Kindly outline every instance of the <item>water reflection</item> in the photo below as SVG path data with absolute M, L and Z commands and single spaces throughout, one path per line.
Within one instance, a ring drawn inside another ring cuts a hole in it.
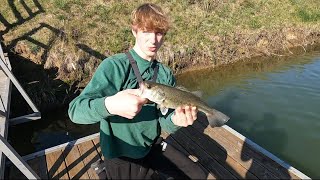
M 300 56 L 281 58 L 256 59 L 245 62 L 240 62 L 217 69 L 209 69 L 182 74 L 177 77 L 178 84 L 184 86 L 191 91 L 198 90 L 204 91 L 204 97 L 211 106 L 223 112 L 232 118 L 227 124 L 242 134 L 277 156 L 311 177 L 320 177 L 318 170 L 320 158 L 317 154 L 320 150 L 320 138 L 319 134 L 320 126 L 320 113 L 318 109 L 320 100 L 320 52 L 314 52 Z
M 237 62 L 231 65 L 222 66 L 216 69 L 212 69 L 210 68 L 197 71 L 192 71 L 181 74 L 177 76 L 178 83 L 184 86 L 190 90 L 202 90 L 207 96 L 212 95 L 217 93 L 229 86 L 235 86 L 245 88 L 249 82 L 245 83 L 248 79 L 253 78 L 263 80 L 268 80 L 267 73 L 269 72 L 276 73 L 276 72 L 280 73 L 290 69 L 294 67 L 298 70 L 302 70 L 305 68 L 312 71 L 305 72 L 311 74 L 307 77 L 319 77 L 319 72 L 320 70 L 313 66 L 309 67 L 308 64 L 315 60 L 311 58 L 320 54 L 315 52 L 310 54 L 302 56 L 289 57 L 261 58 L 257 58 L 244 62 Z

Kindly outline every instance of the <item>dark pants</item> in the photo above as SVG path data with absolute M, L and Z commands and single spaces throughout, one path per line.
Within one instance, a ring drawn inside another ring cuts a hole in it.
M 159 138 L 157 142 L 153 145 L 151 150 L 148 155 L 143 158 L 139 159 L 134 159 L 125 157 L 121 157 L 108 160 L 105 160 L 107 179 L 205 179 L 208 177 L 199 166 L 179 151 L 172 146 L 168 144 L 163 152 L 162 138 Z

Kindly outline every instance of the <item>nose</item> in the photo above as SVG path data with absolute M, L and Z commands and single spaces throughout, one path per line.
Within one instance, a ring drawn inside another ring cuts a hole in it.
M 150 33 L 150 42 L 154 44 L 155 42 L 156 44 L 156 34 L 157 33 L 154 32 Z

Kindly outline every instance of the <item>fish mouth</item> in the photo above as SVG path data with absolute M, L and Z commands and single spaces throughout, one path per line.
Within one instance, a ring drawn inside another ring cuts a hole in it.
M 147 87 L 145 83 L 144 82 L 140 82 L 139 85 L 140 94 L 138 95 L 142 98 L 145 98 L 150 99 L 148 98 L 150 93 L 151 92 L 149 92 Z
M 148 92 L 146 86 L 143 82 L 140 82 L 139 85 L 140 94 L 138 95 L 142 98 L 144 98 L 148 99 L 148 102 L 145 104 L 151 104 L 155 103 L 151 101 L 150 100 L 148 97 Z
M 142 82 L 140 82 L 139 85 L 140 95 L 138 96 L 142 96 L 144 91 L 146 88 L 145 84 Z

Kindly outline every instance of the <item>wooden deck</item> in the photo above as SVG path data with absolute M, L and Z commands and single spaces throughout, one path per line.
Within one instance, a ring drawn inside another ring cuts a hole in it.
M 227 126 L 216 128 L 207 127 L 205 121 L 201 119 L 190 127 L 181 129 L 176 133 L 172 135 L 163 134 L 167 142 L 179 149 L 202 167 L 208 174 L 208 179 L 301 179 L 310 179 L 309 177 L 282 161 L 265 150 Z M 24 158 L 28 163 L 42 179 L 71 179 L 75 178 L 86 179 L 97 179 L 97 176 L 89 166 L 102 157 L 99 142 L 99 133 L 80 139 L 25 156 Z M 24 178 L 23 174 L 18 171 L 16 167 L 8 165 L 5 177 L 11 179 Z
M 98 179 L 98 177 L 94 171 L 94 170 L 90 168 L 91 164 L 101 158 L 101 152 L 99 142 L 99 134 L 95 134 L 72 142 L 67 143 L 54 147 L 25 156 L 24 159 L 26 159 L 28 163 L 40 177 L 42 179 Z M 9 179 L 18 179 L 25 178 L 23 174 L 15 167 L 11 165 L 12 166 L 8 166 L 5 177 Z

